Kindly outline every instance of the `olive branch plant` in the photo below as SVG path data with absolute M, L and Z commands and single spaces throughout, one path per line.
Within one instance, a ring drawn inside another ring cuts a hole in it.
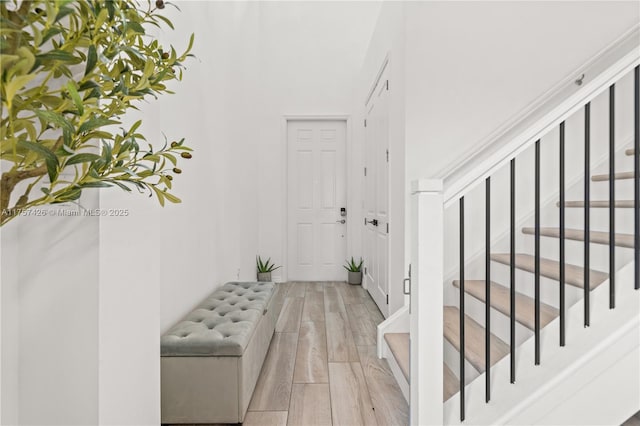
M 177 161 L 192 158 L 191 149 L 184 144 L 184 139 L 160 144 L 148 142 L 139 131 L 141 120 L 126 128 L 122 127 L 122 117 L 130 110 L 137 109 L 140 102 L 170 92 L 166 82 L 182 79 L 183 63 L 191 54 L 194 38 L 192 33 L 185 51 L 179 55 L 172 45 L 164 46 L 147 32 L 153 27 L 174 29 L 172 22 L 160 12 L 170 3 L 162 1 L 107 0 L 0 0 L 0 68 L 1 86 L 0 157 L 1 163 L 0 192 L 1 226 L 13 219 L 22 210 L 41 205 L 79 200 L 83 189 L 115 186 L 129 192 L 134 188 L 157 198 L 163 207 L 166 201 L 177 204 L 181 200 L 171 193 L 173 175 L 181 173 Z

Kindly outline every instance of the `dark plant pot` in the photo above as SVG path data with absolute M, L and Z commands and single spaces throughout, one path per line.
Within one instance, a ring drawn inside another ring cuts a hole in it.
M 271 272 L 264 272 L 262 273 L 258 272 L 257 275 L 257 280 L 260 282 L 270 282 L 271 280 Z
M 361 271 L 357 272 L 348 271 L 348 283 L 352 285 L 360 285 L 362 282 L 362 273 Z

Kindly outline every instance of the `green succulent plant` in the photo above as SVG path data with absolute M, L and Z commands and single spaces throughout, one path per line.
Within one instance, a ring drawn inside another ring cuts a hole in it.
M 256 264 L 258 273 L 266 273 L 271 272 L 281 267 L 282 266 L 276 266 L 275 263 L 271 263 L 271 259 L 269 257 L 266 261 L 262 261 L 261 257 L 257 256 L 256 260 Z
M 352 256 L 351 260 L 347 260 L 345 265 L 342 266 L 348 271 L 351 272 L 361 272 L 361 269 L 363 264 L 363 260 L 364 259 L 360 258 L 359 262 L 356 262 Z
M 182 79 L 183 61 L 188 58 L 195 38 L 192 33 L 185 51 L 179 55 L 172 45 L 163 45 L 147 32 L 152 27 L 173 27 L 173 23 L 159 12 L 171 3 L 162 1 L 108 0 L 2 0 L 0 4 L 0 76 L 1 80 L 0 157 L 2 164 L 0 183 L 1 226 L 16 217 L 18 212 L 34 206 L 78 200 L 84 189 L 114 186 L 130 192 L 133 188 L 157 198 L 162 206 L 167 201 L 177 204 L 181 200 L 171 193 L 173 175 L 179 174 L 178 160 L 192 158 L 183 139 L 172 141 L 148 141 L 139 131 L 141 120 L 126 128 L 122 128 L 122 119 L 129 110 L 138 109 L 142 101 L 168 93 L 167 82 Z

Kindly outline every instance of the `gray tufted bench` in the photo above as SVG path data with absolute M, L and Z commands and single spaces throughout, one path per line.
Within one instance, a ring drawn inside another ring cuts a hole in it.
M 246 412 L 274 331 L 283 300 L 278 284 L 263 282 L 231 282 L 217 289 L 181 321 L 169 330 L 161 339 L 161 423 L 241 423 Z

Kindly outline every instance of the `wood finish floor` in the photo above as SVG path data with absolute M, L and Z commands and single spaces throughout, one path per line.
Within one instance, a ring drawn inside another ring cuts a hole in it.
M 285 302 L 244 423 L 245 426 L 283 425 L 300 426 L 327 425 L 376 425 L 408 425 L 409 408 L 385 360 L 376 357 L 376 326 L 384 319 L 374 303 L 363 287 L 334 282 L 310 283 L 294 282 L 279 284 L 285 287 Z

